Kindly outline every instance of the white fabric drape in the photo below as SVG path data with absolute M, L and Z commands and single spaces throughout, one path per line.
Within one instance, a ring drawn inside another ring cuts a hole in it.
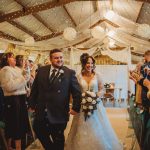
M 107 46 L 107 50 L 103 51 L 101 51 L 102 55 L 107 55 L 113 59 L 117 61 L 124 62 L 128 64 L 129 66 L 131 63 L 131 55 L 130 48 L 129 47 L 124 49 L 120 51 L 114 51 L 110 50 Z
M 85 51 L 86 50 L 81 50 L 74 47 L 71 47 L 70 56 L 70 65 L 71 69 L 74 65 L 75 64 L 79 64 L 80 62 L 80 56 L 84 53 L 89 53 L 87 54 L 91 55 L 96 51 L 97 47 L 95 47 Z
M 70 68 L 73 69 L 74 67 L 75 62 L 74 61 L 74 52 L 72 48 L 71 47 L 70 56 Z

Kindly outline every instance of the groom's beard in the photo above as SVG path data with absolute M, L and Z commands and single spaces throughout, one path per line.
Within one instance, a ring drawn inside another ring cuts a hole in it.
M 52 64 L 53 67 L 59 69 L 61 69 L 63 66 L 63 64 L 59 66 L 58 65 L 54 65 Z
M 53 64 L 51 65 L 55 68 L 61 69 L 64 64 L 63 60 L 62 62 L 58 62 L 58 64 Z

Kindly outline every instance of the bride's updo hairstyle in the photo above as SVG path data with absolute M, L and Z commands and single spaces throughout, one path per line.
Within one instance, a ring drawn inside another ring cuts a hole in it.
M 95 59 L 87 53 L 83 53 L 80 57 L 81 66 L 82 66 L 81 72 L 84 72 L 85 66 L 87 63 L 89 58 L 91 58 L 93 62 L 93 68 L 92 73 L 96 73 L 94 72 L 95 66 Z

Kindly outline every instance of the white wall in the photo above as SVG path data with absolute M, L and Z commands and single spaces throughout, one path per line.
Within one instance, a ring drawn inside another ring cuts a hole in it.
M 122 88 L 121 94 L 121 98 L 127 99 L 125 98 L 127 98 L 128 88 L 128 81 L 129 83 L 128 76 L 128 66 L 126 65 L 97 65 L 96 67 L 96 71 L 102 74 L 102 78 L 104 83 L 109 83 L 113 82 L 115 83 L 115 87 L 118 88 Z M 76 65 L 74 69 L 76 70 L 77 74 L 79 73 L 81 69 L 80 68 L 82 67 Z M 118 99 L 119 95 L 119 89 L 115 89 L 115 98 Z

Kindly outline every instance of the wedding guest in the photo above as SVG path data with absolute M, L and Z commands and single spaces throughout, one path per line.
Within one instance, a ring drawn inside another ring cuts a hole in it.
M 143 77 L 138 81 L 138 85 L 139 83 L 142 87 L 141 95 L 142 101 L 142 105 L 144 108 L 143 123 L 143 130 L 141 139 L 142 139 L 140 144 L 142 149 L 143 147 L 144 148 L 145 146 L 146 137 L 148 132 L 147 127 L 148 121 L 149 123 L 150 115 L 150 101 L 148 97 L 148 81 L 150 81 L 150 50 L 147 50 L 144 55 L 145 62 L 144 64 L 141 68 L 141 73 Z M 144 150 L 146 149 L 143 149 Z
M 30 71 L 30 69 L 28 61 L 29 60 L 25 60 L 23 55 L 17 55 L 16 58 L 16 66 L 20 68 L 22 71 L 23 76 L 25 77 L 27 82 L 26 87 L 27 97 L 29 97 L 31 89 L 31 84 L 33 83 Z
M 0 86 L 1 86 L 4 93 L 4 120 L 6 125 L 5 130 L 6 136 L 8 140 L 8 150 L 11 150 L 11 140 L 15 140 L 15 144 L 16 150 L 21 150 L 21 138 L 24 137 L 27 132 L 29 128 L 29 126 L 27 110 L 25 102 L 26 96 L 26 89 L 25 91 L 26 82 L 27 82 L 25 78 L 22 74 L 22 70 L 17 67 L 16 66 L 16 61 L 14 57 L 14 54 L 10 52 L 9 52 L 3 55 L 1 62 L 2 69 L 0 71 Z

